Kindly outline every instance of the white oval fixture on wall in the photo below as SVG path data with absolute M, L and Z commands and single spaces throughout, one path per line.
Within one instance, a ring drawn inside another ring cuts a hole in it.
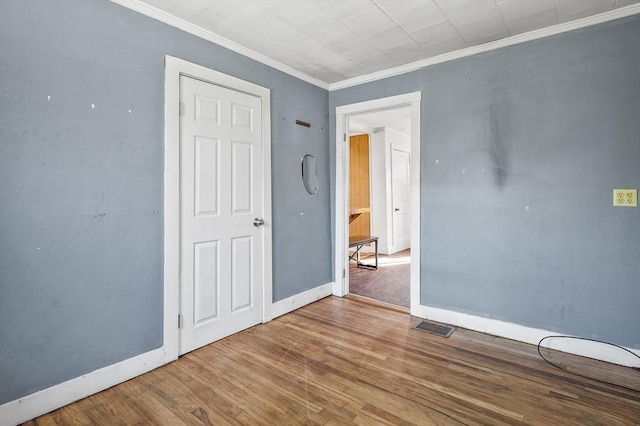
M 302 173 L 302 180 L 305 188 L 309 195 L 313 195 L 317 194 L 318 188 L 318 184 L 317 165 L 316 160 L 314 156 L 310 154 L 305 154 L 302 158 L 301 162 L 302 166 L 301 175 Z

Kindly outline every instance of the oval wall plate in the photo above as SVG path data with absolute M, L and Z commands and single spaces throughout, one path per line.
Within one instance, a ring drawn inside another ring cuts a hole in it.
M 301 162 L 302 164 L 302 169 L 301 171 L 303 184 L 308 194 L 313 195 L 317 194 L 318 188 L 317 162 L 314 156 L 310 154 L 305 154 L 302 158 Z

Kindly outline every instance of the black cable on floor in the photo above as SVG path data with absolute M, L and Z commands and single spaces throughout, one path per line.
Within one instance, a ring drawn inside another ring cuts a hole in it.
M 578 376 L 599 382 L 601 383 L 619 387 L 634 392 L 640 392 L 640 389 L 632 388 L 618 384 L 598 379 L 570 371 L 550 361 L 543 356 L 541 352 L 541 345 L 544 340 L 552 338 L 564 338 L 582 340 L 605 344 L 621 349 L 640 359 L 640 356 L 633 352 L 621 346 L 615 344 L 594 339 L 580 337 L 561 335 L 554 335 L 550 336 L 547 336 L 538 341 L 537 350 L 541 358 L 549 364 L 565 372 Z M 635 367 L 630 367 L 637 370 L 639 369 Z

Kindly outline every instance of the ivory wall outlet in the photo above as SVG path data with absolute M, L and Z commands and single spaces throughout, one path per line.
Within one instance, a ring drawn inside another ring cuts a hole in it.
M 637 207 L 637 189 L 613 189 L 613 206 L 632 207 Z

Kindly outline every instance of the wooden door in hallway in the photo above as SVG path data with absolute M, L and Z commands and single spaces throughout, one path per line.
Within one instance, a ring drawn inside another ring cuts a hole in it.
M 350 218 L 349 229 L 349 236 L 360 235 L 370 235 L 370 176 L 369 153 L 369 134 L 354 135 L 349 138 L 349 211 Z

